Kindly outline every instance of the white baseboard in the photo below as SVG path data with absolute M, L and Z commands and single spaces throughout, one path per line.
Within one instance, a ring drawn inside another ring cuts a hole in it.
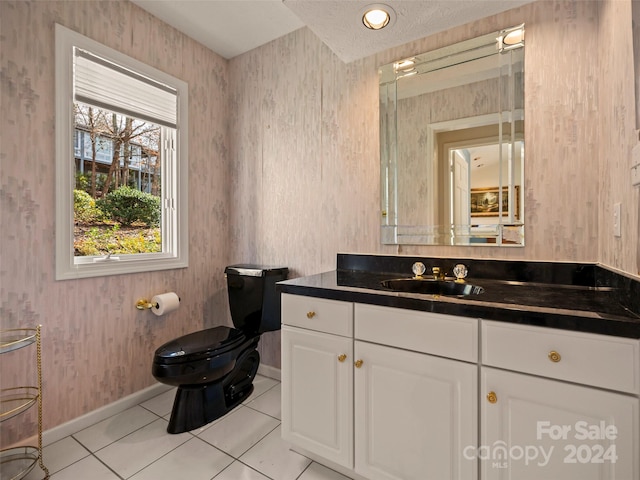
M 260 364 L 258 370 L 258 374 L 280 381 L 281 381 L 281 370 L 275 367 L 270 366 L 266 365 Z
M 169 390 L 175 387 L 159 383 L 153 385 L 74 419 L 43 432 L 43 445 L 49 445 L 53 443 L 121 412 L 152 398 Z M 281 372 L 279 368 L 260 364 L 258 370 L 258 374 L 281 381 Z
M 81 416 L 43 432 L 43 445 L 48 445 L 53 443 L 92 425 L 141 403 L 167 391 L 174 387 L 159 383 L 153 385 Z

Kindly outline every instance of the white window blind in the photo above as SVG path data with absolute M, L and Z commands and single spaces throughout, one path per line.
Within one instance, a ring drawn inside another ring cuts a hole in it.
M 74 47 L 74 97 L 75 101 L 110 110 L 131 117 L 172 128 L 177 128 L 177 93 L 175 89 L 128 69 L 122 67 L 82 49 Z

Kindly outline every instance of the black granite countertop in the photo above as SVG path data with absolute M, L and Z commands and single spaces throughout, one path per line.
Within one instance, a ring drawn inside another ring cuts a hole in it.
M 361 263 L 362 257 L 354 259 L 352 254 L 341 259 L 339 254 L 337 270 L 281 282 L 277 285 L 280 292 L 339 300 L 470 317 L 640 339 L 640 313 L 637 309 L 639 282 L 625 278 L 620 278 L 596 265 L 558 264 L 527 262 L 500 262 L 505 265 L 493 265 L 481 271 L 499 278 L 482 278 L 480 265 L 468 259 L 463 262 L 470 267 L 467 283 L 483 287 L 485 293 L 461 297 L 432 295 L 391 291 L 381 285 L 381 281 L 393 278 L 410 278 L 411 274 L 402 274 L 396 270 L 407 271 L 406 264 L 411 265 L 414 261 L 442 265 L 447 265 L 444 259 L 402 258 L 402 265 L 390 267 L 368 262 Z M 366 256 L 375 259 L 381 258 L 388 263 L 390 257 Z M 509 272 L 496 272 L 505 266 Z

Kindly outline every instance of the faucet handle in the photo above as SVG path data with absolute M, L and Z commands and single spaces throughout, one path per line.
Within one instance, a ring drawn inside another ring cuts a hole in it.
M 456 264 L 454 268 L 453 267 L 453 272 L 456 277 L 456 282 L 460 283 L 464 283 L 464 278 L 468 275 L 468 271 L 467 267 L 463 264 Z
M 426 269 L 425 265 L 421 262 L 415 262 L 412 267 L 412 271 L 414 274 L 416 278 L 422 277 L 422 276 Z

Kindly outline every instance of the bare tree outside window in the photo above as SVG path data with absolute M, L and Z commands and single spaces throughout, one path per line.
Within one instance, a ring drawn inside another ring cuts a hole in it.
M 75 102 L 74 106 L 76 147 L 73 160 L 76 168 L 76 184 L 74 192 L 74 246 L 75 256 L 158 252 L 162 249 L 160 228 L 161 212 L 160 197 L 161 189 L 160 126 L 106 110 Z

